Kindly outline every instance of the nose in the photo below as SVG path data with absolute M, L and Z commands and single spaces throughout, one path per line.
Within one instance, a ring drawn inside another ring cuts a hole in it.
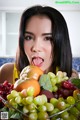
M 32 50 L 33 52 L 37 52 L 41 51 L 40 42 L 39 40 L 35 40 L 32 46 Z

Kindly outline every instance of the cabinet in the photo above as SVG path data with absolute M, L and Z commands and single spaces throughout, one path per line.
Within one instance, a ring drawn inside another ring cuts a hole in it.
M 19 31 L 19 26 L 21 14 L 20 12 L 12 11 L 0 11 L 0 57 L 8 56 L 12 57 L 10 56 L 15 56 L 16 51 L 18 43 Z

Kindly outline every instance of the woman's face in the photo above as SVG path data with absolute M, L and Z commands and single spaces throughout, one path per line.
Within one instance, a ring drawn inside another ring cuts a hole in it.
M 24 48 L 25 53 L 28 59 L 30 64 L 33 65 L 35 65 L 41 68 L 45 73 L 51 70 L 52 58 L 53 60 L 52 55 L 52 44 L 51 46 L 52 32 L 51 28 L 52 24 L 51 21 L 48 17 L 44 16 L 34 16 L 30 18 L 26 25 L 25 29 L 25 33 Z

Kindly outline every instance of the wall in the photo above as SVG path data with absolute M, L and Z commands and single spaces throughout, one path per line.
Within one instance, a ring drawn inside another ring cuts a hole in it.
M 71 10 L 67 11 L 61 11 L 65 18 L 67 22 L 69 32 L 70 36 L 71 44 L 72 49 L 73 57 L 80 57 L 80 51 L 79 53 L 80 49 L 80 11 L 77 10 L 73 11 L 75 10 L 71 11 L 73 10 L 69 11 Z

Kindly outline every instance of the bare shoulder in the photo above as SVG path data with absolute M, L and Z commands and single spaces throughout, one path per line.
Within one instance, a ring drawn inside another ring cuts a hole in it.
M 3 64 L 0 68 L 0 83 L 5 82 L 3 81 L 8 80 L 10 83 L 10 80 L 12 76 L 14 65 L 14 63 L 5 63 L 7 64 Z
M 75 78 L 79 78 L 79 76 L 78 72 L 74 69 L 73 68 L 71 77 Z
M 6 71 L 4 70 L 8 70 L 11 69 L 14 65 L 14 63 L 5 63 L 7 64 L 3 64 L 0 68 L 0 72 L 2 70 Z

